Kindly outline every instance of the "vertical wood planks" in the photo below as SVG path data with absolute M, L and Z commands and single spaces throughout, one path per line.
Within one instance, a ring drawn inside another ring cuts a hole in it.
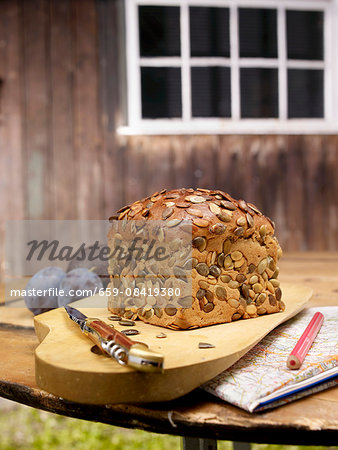
M 53 208 L 50 217 L 60 219 L 71 219 L 76 217 L 76 204 L 77 200 L 76 181 L 76 164 L 73 143 L 73 77 L 71 10 L 69 0 L 50 1 L 49 7 L 50 21 L 50 40 L 49 59 L 50 67 L 51 121 L 51 140 L 50 144 L 53 162 L 51 195 L 49 201 Z
M 77 200 L 76 204 L 77 208 L 76 215 L 78 219 L 101 219 L 104 205 L 103 173 L 102 166 L 103 162 L 102 145 L 102 137 L 99 118 L 98 62 L 98 55 L 97 18 L 95 4 L 92 0 L 74 0 L 70 3 L 72 7 L 74 80 L 73 103 L 74 113 L 73 118 L 74 146 L 76 165 L 74 176 L 76 187 Z

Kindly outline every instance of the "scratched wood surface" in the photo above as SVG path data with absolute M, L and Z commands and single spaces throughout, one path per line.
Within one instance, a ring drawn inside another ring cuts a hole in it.
M 39 343 L 32 329 L 1 323 L 0 328 L 0 356 L 2 363 L 0 367 L 0 395 L 7 398 L 38 408 L 69 416 L 108 423 L 131 428 L 141 428 L 146 430 L 180 435 L 195 436 L 243 441 L 292 444 L 300 443 L 310 445 L 336 445 L 338 438 L 338 388 L 333 388 L 273 410 L 257 414 L 250 414 L 197 390 L 175 401 L 142 406 L 132 405 L 112 405 L 96 406 L 66 402 L 59 398 L 38 389 L 35 381 L 34 362 L 34 350 Z M 285 256 L 281 261 L 281 281 L 297 282 L 313 288 L 314 294 L 310 305 L 338 305 L 338 253 L 293 253 Z

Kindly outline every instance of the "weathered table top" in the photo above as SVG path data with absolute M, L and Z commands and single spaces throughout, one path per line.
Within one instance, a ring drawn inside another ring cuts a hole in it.
M 338 387 L 263 413 L 250 414 L 213 397 L 199 390 L 172 402 L 139 406 L 135 405 L 107 405 L 97 406 L 72 403 L 40 390 L 36 385 L 34 373 L 34 350 L 38 343 L 33 327 L 33 320 L 24 320 L 22 325 L 13 326 L 3 323 L 0 307 L 0 396 L 37 408 L 68 416 L 89 420 L 93 420 L 129 428 L 140 428 L 150 431 L 162 433 L 227 440 L 268 443 L 337 445 L 338 439 Z M 294 283 L 302 283 L 313 288 L 314 294 L 309 306 L 322 305 L 338 305 L 338 253 L 299 253 L 286 255 L 281 262 L 281 280 Z

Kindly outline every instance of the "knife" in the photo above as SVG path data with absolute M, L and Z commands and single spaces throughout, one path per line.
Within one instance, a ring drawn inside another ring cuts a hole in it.
M 149 349 L 146 344 L 134 341 L 101 320 L 96 318 L 89 318 L 78 310 L 66 304 L 65 308 L 71 320 L 78 324 L 82 332 L 87 336 L 106 353 L 117 361 L 120 365 L 127 365 L 137 370 L 147 372 L 163 372 L 163 364 L 164 356 Z

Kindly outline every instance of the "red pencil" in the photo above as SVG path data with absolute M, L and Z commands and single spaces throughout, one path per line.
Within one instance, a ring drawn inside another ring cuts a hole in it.
M 319 312 L 316 312 L 300 338 L 292 351 L 289 356 L 287 362 L 287 367 L 290 369 L 299 369 L 302 364 L 304 360 L 322 325 L 324 318 L 323 314 Z

